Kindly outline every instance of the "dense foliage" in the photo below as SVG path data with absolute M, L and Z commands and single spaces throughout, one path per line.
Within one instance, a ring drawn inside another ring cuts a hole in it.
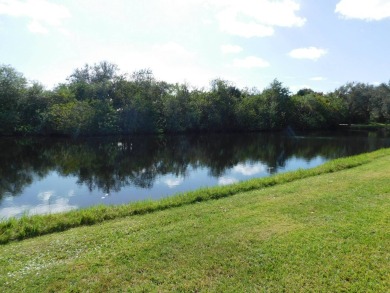
M 185 84 L 172 84 L 154 79 L 151 70 L 140 70 L 129 76 L 120 74 L 117 66 L 107 62 L 101 62 L 92 66 L 88 65 L 74 71 L 64 83 L 60 84 L 52 90 L 47 90 L 39 83 L 29 83 L 23 75 L 10 66 L 0 65 L 0 135 L 27 134 L 56 135 L 90 135 L 152 133 L 200 132 L 211 131 L 245 131 L 274 130 L 287 128 L 298 129 L 325 129 L 335 127 L 341 123 L 359 123 L 366 124 L 371 122 L 390 123 L 390 83 L 376 86 L 360 83 L 349 83 L 330 93 L 324 94 L 308 89 L 301 89 L 294 95 L 276 79 L 261 92 L 236 87 L 228 81 L 217 79 L 212 81 L 209 89 L 198 89 Z

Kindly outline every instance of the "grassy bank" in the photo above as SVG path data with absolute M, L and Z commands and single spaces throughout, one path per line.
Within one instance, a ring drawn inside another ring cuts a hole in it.
M 390 150 L 382 150 L 370 154 L 334 161 L 313 170 L 290 173 L 231 187 L 237 188 L 257 183 L 259 188 L 237 193 L 219 200 L 201 201 L 221 191 L 230 189 L 209 189 L 210 195 L 202 197 L 197 204 L 180 204 L 178 208 L 159 210 L 156 203 L 143 203 L 154 208 L 144 209 L 155 212 L 112 220 L 88 227 L 82 227 L 0 246 L 0 292 L 85 292 L 122 291 L 139 292 L 143 291 L 162 292 L 180 291 L 187 292 L 211 291 L 226 292 L 297 292 L 301 291 L 320 292 L 388 292 L 390 288 Z M 192 201 L 198 201 L 198 191 Z
M 284 183 L 291 182 L 296 180 L 346 169 L 358 166 L 379 158 L 390 154 L 390 150 L 384 149 L 372 153 L 330 161 L 323 165 L 316 168 L 287 173 L 265 178 L 255 179 L 240 183 L 227 186 L 207 188 L 185 193 L 155 201 L 143 201 L 120 206 L 100 206 L 58 214 L 47 215 L 25 216 L 20 219 L 11 219 L 0 222 L 0 244 L 4 244 L 14 240 L 19 240 L 67 230 L 76 227 L 96 224 L 108 220 L 126 217 L 127 216 L 144 214 L 203 201 L 227 197 L 239 193 L 258 189 Z

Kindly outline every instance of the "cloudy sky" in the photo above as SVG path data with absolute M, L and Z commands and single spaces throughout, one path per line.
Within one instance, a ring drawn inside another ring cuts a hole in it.
M 37 80 L 49 87 L 65 80 L 75 68 L 105 60 L 117 64 L 123 73 L 131 73 L 136 70 L 150 68 L 158 79 L 170 82 L 185 82 L 198 87 L 207 86 L 213 78 L 222 78 L 231 81 L 239 87 L 256 87 L 263 90 L 275 77 L 294 92 L 300 88 L 307 87 L 321 91 L 331 91 L 349 81 L 358 81 L 372 84 L 390 81 L 390 0 L 171 0 L 0 0 L 0 63 L 11 65 L 31 80 Z

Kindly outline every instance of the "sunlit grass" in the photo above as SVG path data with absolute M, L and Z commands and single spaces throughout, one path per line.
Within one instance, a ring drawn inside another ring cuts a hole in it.
M 311 170 L 289 173 L 262 180 L 255 180 L 234 186 L 210 189 L 207 194 L 199 198 L 200 191 L 170 200 L 181 207 L 167 209 L 169 201 L 150 202 L 116 208 L 96 208 L 69 214 L 89 224 L 94 210 L 99 211 L 97 218 L 103 221 L 105 212 L 113 213 L 117 219 L 86 227 L 81 227 L 64 232 L 10 243 L 0 246 L 0 292 L 7 292 L 173 292 L 386 292 L 390 291 L 390 154 L 388 149 L 332 162 Z M 8 225 L 16 227 L 32 220 L 26 217 L 20 220 L 9 220 Z M 252 190 L 239 192 L 229 197 L 229 188 L 248 188 Z M 140 214 L 127 217 L 123 217 L 130 208 Z M 44 223 L 57 216 L 37 217 Z M 223 190 L 227 193 L 212 193 Z M 224 197 L 218 200 L 205 199 Z M 165 202 L 164 208 L 158 207 Z M 254 184 L 260 187 L 254 190 Z

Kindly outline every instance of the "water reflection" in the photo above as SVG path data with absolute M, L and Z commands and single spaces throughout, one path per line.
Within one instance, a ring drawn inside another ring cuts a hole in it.
M 241 174 L 246 176 L 250 176 L 261 173 L 265 172 L 267 168 L 266 165 L 259 163 L 248 163 L 244 162 L 246 163 L 240 163 L 233 167 L 233 171 Z
M 147 198 L 157 198 L 181 191 L 193 189 L 204 186 L 229 184 L 250 178 L 266 176 L 273 173 L 318 165 L 329 159 L 374 150 L 384 146 L 390 146 L 388 134 L 376 132 L 340 132 L 336 133 L 314 133 L 290 137 L 282 133 L 201 135 L 183 136 L 94 138 L 74 140 L 67 139 L 27 138 L 0 138 L 0 217 L 18 216 L 25 211 L 32 213 L 53 213 L 101 203 L 116 204 Z
M 64 212 L 79 208 L 75 205 L 69 205 L 69 198 L 73 195 L 69 192 L 68 197 L 62 197 L 56 196 L 55 191 L 48 190 L 50 191 L 41 192 L 37 194 L 38 203 L 34 204 L 23 204 L 21 205 L 17 204 L 15 205 L 13 204 L 14 198 L 9 196 L 5 198 L 6 206 L 0 209 L 0 218 L 6 218 L 18 216 L 22 215 L 26 213 L 33 214 L 44 214 Z

